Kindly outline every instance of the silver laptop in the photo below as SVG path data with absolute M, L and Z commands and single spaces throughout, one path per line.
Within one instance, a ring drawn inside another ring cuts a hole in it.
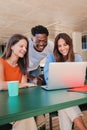
M 61 89 L 66 88 L 80 87 L 84 85 L 86 74 L 86 72 L 87 62 L 63 62 L 65 63 L 61 62 L 59 63 L 50 63 L 49 66 L 49 70 L 48 81 L 48 85 L 46 86 L 40 86 L 43 88 L 47 90 Z

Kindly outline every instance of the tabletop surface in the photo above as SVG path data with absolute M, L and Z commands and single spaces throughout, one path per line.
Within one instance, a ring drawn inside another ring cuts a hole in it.
M 54 111 L 69 107 L 77 105 L 86 103 L 87 101 L 87 94 L 76 92 L 67 92 L 67 89 L 61 90 L 57 90 L 47 91 L 43 89 L 39 86 L 38 87 L 34 87 L 21 89 L 19 91 L 19 96 L 11 97 L 8 96 L 8 91 L 1 91 L 0 94 L 0 124 L 3 124 L 18 120 L 23 119 L 30 117 L 35 116 L 42 114 L 48 113 Z

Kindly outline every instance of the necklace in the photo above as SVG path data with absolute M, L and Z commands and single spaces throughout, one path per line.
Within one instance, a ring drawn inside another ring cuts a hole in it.
M 9 64 L 14 67 L 18 66 L 18 63 L 16 63 L 10 60 L 7 60 L 8 64 Z

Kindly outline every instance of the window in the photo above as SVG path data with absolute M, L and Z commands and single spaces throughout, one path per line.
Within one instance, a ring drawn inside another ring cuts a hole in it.
M 87 35 L 83 35 L 82 38 L 82 49 L 87 50 Z

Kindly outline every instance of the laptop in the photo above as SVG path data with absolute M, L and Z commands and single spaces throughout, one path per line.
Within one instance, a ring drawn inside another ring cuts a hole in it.
M 85 81 L 86 73 L 87 62 L 61 62 L 57 63 L 59 62 L 53 63 L 53 62 L 49 64 L 49 70 L 48 81 L 48 85 L 42 86 L 41 87 L 47 90 L 53 90 L 58 89 L 71 88 L 84 86 Z

